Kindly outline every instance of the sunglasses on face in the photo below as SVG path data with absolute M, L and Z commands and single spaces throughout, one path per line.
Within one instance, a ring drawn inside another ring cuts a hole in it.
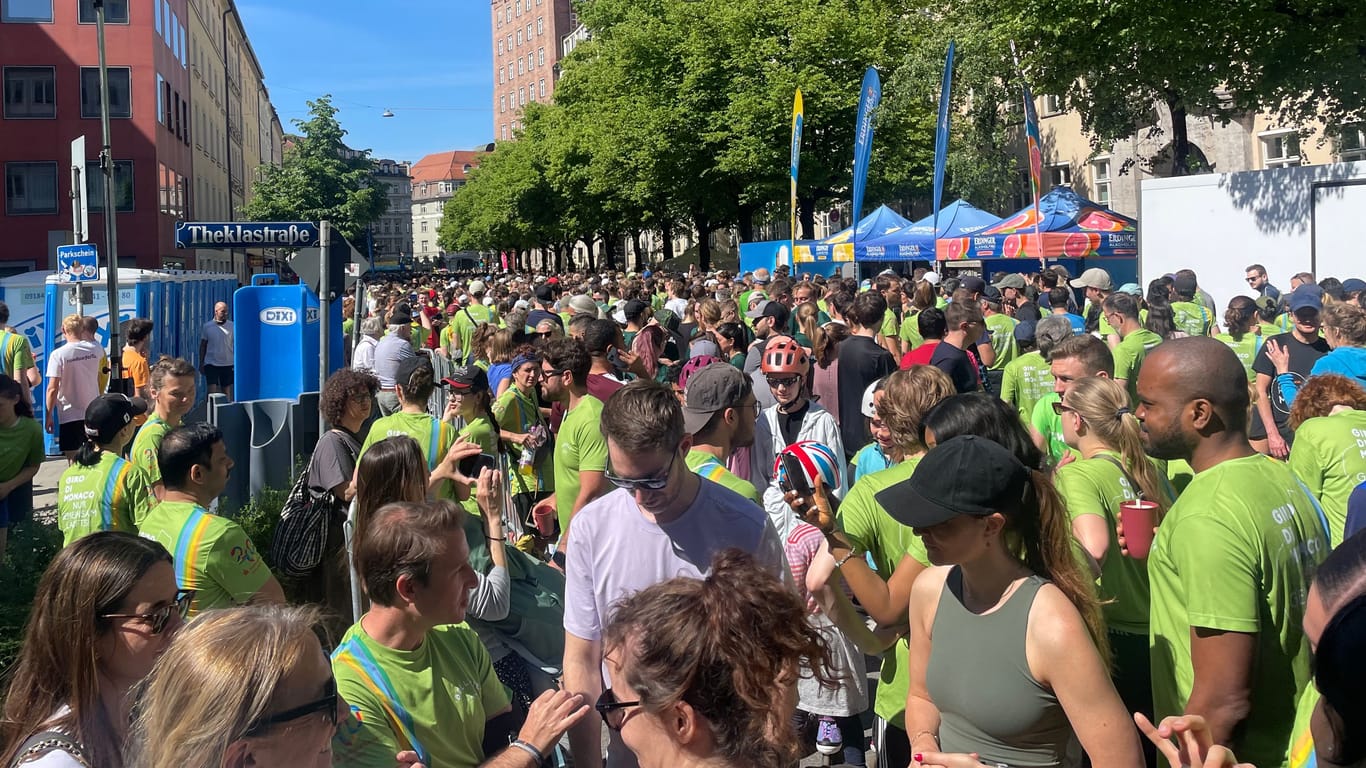
M 137 619 L 148 623 L 151 635 L 159 635 L 164 631 L 173 611 L 178 614 L 182 620 L 186 619 L 193 600 L 196 594 L 195 590 L 178 590 L 176 599 L 172 602 L 161 606 L 147 613 L 141 614 L 102 614 L 99 618 L 110 619 Z
M 321 712 L 325 713 L 332 727 L 336 726 L 338 717 L 337 710 L 338 695 L 335 678 L 330 676 L 325 686 L 323 697 L 316 700 L 264 718 L 249 727 L 243 736 L 247 737 L 258 735 L 273 726 L 291 721 L 314 713 Z
M 624 723 L 626 709 L 641 706 L 640 700 L 626 702 L 618 701 L 612 688 L 607 688 L 602 692 L 595 705 L 595 709 L 600 715 L 608 727 L 619 732 Z
M 644 478 L 626 478 L 615 474 L 609 462 L 603 476 L 618 487 L 631 492 L 642 490 L 658 491 L 664 489 L 668 484 L 671 474 L 673 465 L 677 457 L 676 451 L 670 459 L 668 464 L 661 473 L 654 477 Z
M 1052 409 L 1056 415 L 1061 415 L 1066 412 L 1075 412 L 1075 409 L 1066 405 L 1060 401 L 1052 403 Z
M 777 388 L 791 387 L 796 385 L 799 380 L 797 376 L 789 376 L 787 377 L 766 377 L 766 381 L 770 387 Z

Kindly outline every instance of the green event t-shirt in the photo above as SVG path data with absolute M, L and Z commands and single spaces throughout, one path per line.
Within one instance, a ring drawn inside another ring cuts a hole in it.
M 881 579 L 888 580 L 904 556 L 908 555 L 928 567 L 930 562 L 922 540 L 913 534 L 912 529 L 897 522 L 876 500 L 876 494 L 888 487 L 910 478 L 920 459 L 907 459 L 899 464 L 863 477 L 856 482 L 839 506 L 838 523 L 853 547 L 866 553 Z M 892 652 L 884 655 L 874 706 L 875 713 L 899 727 L 904 727 L 905 706 L 909 688 L 908 642 L 904 638 L 897 641 Z
M 14 424 L 8 427 L 0 427 L 0 483 L 15 478 L 24 468 L 41 465 L 44 458 L 43 427 L 35 418 L 19 417 Z
M 525 434 L 535 425 L 545 423 L 537 403 L 514 386 L 510 386 L 496 400 L 491 408 L 502 430 Z M 526 466 L 520 464 L 523 447 L 514 444 L 509 447 L 510 460 L 515 462 L 515 476 L 510 479 L 512 494 L 550 491 L 553 487 L 553 456 Z M 546 444 L 539 450 L 551 450 Z
M 18 380 L 17 372 L 35 366 L 29 342 L 23 334 L 13 330 L 0 329 L 0 374 Z M 28 382 L 20 382 L 26 387 Z
M 904 343 L 903 352 L 911 350 L 923 344 L 924 340 L 919 331 L 918 321 L 919 311 L 914 310 L 904 314 L 899 331 L 899 337 Z
M 1066 444 L 1062 427 L 1061 416 L 1054 412 L 1053 404 L 1062 400 L 1058 393 L 1050 391 L 1036 403 L 1029 422 L 1045 439 L 1050 465 L 1055 466 L 1068 454 L 1075 454 L 1075 451 Z
M 346 702 L 350 711 L 333 738 L 333 764 L 339 768 L 368 768 L 393 765 L 398 751 L 414 749 L 425 765 L 472 768 L 485 762 L 482 744 L 487 720 L 509 708 L 511 697 L 497 677 L 489 656 L 474 631 L 464 624 L 438 626 L 429 631 L 418 649 L 406 651 L 389 648 L 373 640 L 358 622 L 347 631 L 331 659 L 338 693 Z
M 1252 368 L 1252 364 L 1261 346 L 1262 337 L 1254 333 L 1249 332 L 1244 334 L 1240 340 L 1235 340 L 1229 333 L 1221 333 L 1214 336 L 1233 351 L 1245 369 L 1250 383 L 1255 381 L 1256 375 Z
M 461 351 L 462 360 L 469 355 L 472 336 L 477 325 L 490 322 L 497 322 L 498 318 L 495 312 L 481 303 L 471 301 L 467 306 L 457 310 L 448 326 L 452 328 L 451 340 Z
M 482 452 L 489 455 L 497 455 L 498 449 L 498 437 L 494 433 L 491 422 L 485 417 L 478 417 L 468 423 L 457 432 L 457 437 L 466 439 L 480 445 Z
M 1311 683 L 1300 696 L 1297 706 L 1289 747 L 1288 762 L 1289 768 L 1316 768 L 1317 764 L 1315 745 L 1311 729 L 1311 717 L 1321 697 L 1315 685 Z
M 890 307 L 885 310 L 883 321 L 878 334 L 887 339 L 891 339 L 898 338 L 899 324 L 896 313 Z
M 446 455 L 456 438 L 456 431 L 453 426 L 426 413 L 410 413 L 398 412 L 374 421 L 366 435 L 357 459 L 357 464 L 373 444 L 387 438 L 404 435 L 409 436 L 417 442 L 425 460 L 429 471 L 434 469 Z M 441 483 L 437 496 L 453 500 L 456 498 L 454 488 L 448 480 Z
M 149 487 L 153 487 L 162 481 L 158 458 L 159 446 L 166 434 L 174 428 L 153 413 L 138 430 L 132 443 L 129 453 L 130 458 L 145 476 Z
M 1013 317 L 1000 313 L 995 313 L 985 318 L 986 329 L 990 335 L 990 342 L 996 356 L 995 360 L 992 365 L 988 366 L 989 370 L 1001 370 L 1018 356 L 1018 347 L 1013 333 L 1018 322 Z
M 1006 366 L 1003 372 L 1001 397 L 1008 403 L 1016 407 L 1022 420 L 1028 422 L 1032 417 L 1035 404 L 1052 390 L 1054 380 L 1049 362 L 1045 360 L 1039 351 L 1035 350 L 1019 355 Z
M 1311 682 L 1309 645 L 1301 627 L 1307 593 L 1314 571 L 1329 551 L 1328 539 L 1310 499 L 1286 465 L 1260 454 L 1223 462 L 1196 475 L 1160 525 L 1148 563 L 1151 592 L 1151 652 L 1155 714 L 1159 718 L 1183 713 L 1194 683 L 1190 638 L 1193 627 L 1256 634 L 1250 697 L 1255 703 L 1230 747 L 1240 759 L 1265 768 L 1285 765 L 1298 696 Z
M 1178 301 L 1170 303 L 1173 314 L 1173 320 L 1175 327 L 1191 336 L 1200 336 L 1209 335 L 1214 323 L 1214 319 L 1209 309 L 1199 303 Z
M 607 464 L 607 444 L 600 427 L 603 407 L 602 401 L 591 395 L 585 395 L 573 409 L 568 411 L 563 418 L 554 446 L 554 475 L 556 494 L 556 508 L 562 534 L 568 531 L 573 509 L 581 488 L 581 472 L 604 472 Z
M 1107 627 L 1125 633 L 1147 635 L 1149 627 L 1149 586 L 1146 562 L 1121 555 L 1115 530 L 1121 503 L 1137 498 L 1137 493 L 1124 473 L 1112 461 L 1098 457 L 1082 459 L 1058 468 L 1055 477 L 1058 490 L 1066 503 L 1069 516 L 1073 521 L 1084 515 L 1095 515 L 1104 519 L 1109 533 L 1109 543 L 1098 583 L 1103 613 Z M 1104 451 L 1118 461 L 1123 459 L 1115 452 Z
M 136 532 L 139 524 L 145 519 L 154 501 L 144 475 L 133 463 L 107 451 L 102 451 L 95 465 L 87 467 L 73 462 L 60 477 L 57 495 L 57 524 L 63 535 L 65 546 L 90 533 L 109 530 Z
M 693 449 L 685 457 L 686 466 L 696 474 L 731 490 L 757 503 L 762 504 L 759 493 L 753 484 L 735 475 L 713 456 L 707 452 Z
M 1163 341 L 1159 335 L 1143 327 L 1124 337 L 1112 351 L 1114 363 L 1114 378 L 1125 381 L 1132 406 L 1138 403 L 1137 382 L 1142 363 L 1148 353 Z
M 1329 524 L 1331 544 L 1335 547 L 1343 542 L 1349 496 L 1357 486 L 1366 481 L 1366 411 L 1349 410 L 1332 415 L 1313 418 L 1303 422 L 1295 434 L 1288 461 L 1289 467 L 1319 502 Z
M 161 543 L 172 555 L 179 589 L 195 590 L 197 594 L 190 607 L 190 618 L 203 611 L 246 604 L 273 576 L 246 532 L 234 521 L 209 513 L 201 506 L 189 502 L 164 501 L 151 508 L 140 527 L 140 535 Z

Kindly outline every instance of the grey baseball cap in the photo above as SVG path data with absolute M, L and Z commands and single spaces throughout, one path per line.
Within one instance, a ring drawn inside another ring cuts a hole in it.
M 689 378 L 685 392 L 685 404 L 683 408 L 685 428 L 688 434 L 695 434 L 705 428 L 716 412 L 738 406 L 752 390 L 750 380 L 738 369 L 726 362 L 715 362 L 704 367 Z

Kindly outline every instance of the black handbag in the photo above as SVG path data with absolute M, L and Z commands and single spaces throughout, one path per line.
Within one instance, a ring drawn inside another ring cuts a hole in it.
M 344 511 L 344 504 L 329 491 L 317 493 L 308 485 L 312 467 L 312 459 L 296 481 L 283 506 L 272 544 L 272 567 L 286 577 L 299 578 L 312 575 L 323 562 L 330 526 Z

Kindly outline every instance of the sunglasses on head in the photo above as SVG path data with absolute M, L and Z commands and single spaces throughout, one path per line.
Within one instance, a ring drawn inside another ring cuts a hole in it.
M 187 618 L 190 607 L 197 591 L 191 590 L 178 590 L 175 600 L 143 614 L 101 614 L 99 618 L 108 619 L 138 619 L 148 623 L 151 635 L 159 635 L 164 631 L 173 611 L 178 614 L 182 620 Z
M 626 709 L 640 706 L 642 702 L 638 700 L 625 702 L 619 701 L 611 688 L 607 688 L 602 692 L 595 705 L 595 709 L 610 729 L 619 731 L 624 724 Z
M 244 734 L 244 737 L 258 735 L 273 726 L 291 721 L 318 712 L 322 712 L 326 714 L 332 727 L 336 726 L 338 717 L 337 710 L 338 695 L 335 678 L 329 676 L 324 688 L 324 694 L 321 698 L 264 718 L 251 725 Z

